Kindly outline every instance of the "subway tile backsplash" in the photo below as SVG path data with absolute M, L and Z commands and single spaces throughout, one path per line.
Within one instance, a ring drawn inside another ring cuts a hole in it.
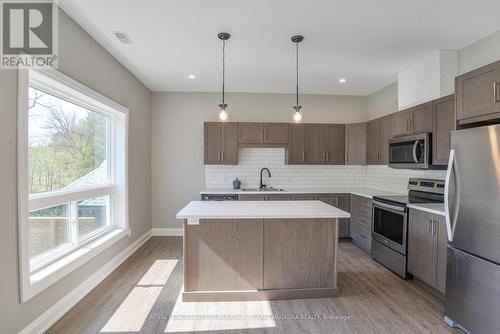
M 259 187 L 259 172 L 261 168 L 266 167 L 270 169 L 272 175 L 271 179 L 264 174 L 264 183 L 268 186 L 283 188 L 299 188 L 362 187 L 374 188 L 397 192 L 406 192 L 406 188 L 409 177 L 445 178 L 445 171 L 434 171 L 430 170 L 422 171 L 392 169 L 386 166 L 343 166 L 285 165 L 285 148 L 241 148 L 239 152 L 239 165 L 233 166 L 205 165 L 205 188 L 232 188 L 232 181 L 238 176 L 242 182 L 242 187 L 251 188 Z

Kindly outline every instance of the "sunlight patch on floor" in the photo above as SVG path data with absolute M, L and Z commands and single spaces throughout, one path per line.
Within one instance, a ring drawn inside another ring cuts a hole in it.
M 182 302 L 182 291 L 177 299 L 164 332 L 170 333 L 175 332 L 189 332 L 219 330 L 235 330 L 246 329 L 267 328 L 276 327 L 273 314 L 272 309 L 268 301 L 230 302 Z
M 139 332 L 147 318 L 149 313 L 160 293 L 163 287 L 135 287 L 125 299 L 120 306 L 102 329 L 101 332 Z
M 178 262 L 178 260 L 156 260 L 146 273 L 136 285 L 141 286 L 148 285 L 146 286 L 157 285 L 165 285 L 168 279 Z

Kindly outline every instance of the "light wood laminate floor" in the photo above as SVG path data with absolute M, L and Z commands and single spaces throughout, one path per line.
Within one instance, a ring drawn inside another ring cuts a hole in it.
M 221 333 L 448 333 L 456 332 L 443 324 L 443 304 L 439 299 L 423 290 L 411 281 L 402 280 L 377 263 L 367 254 L 349 242 L 341 242 L 339 248 L 338 277 L 341 294 L 338 298 L 313 299 L 280 301 L 204 303 L 181 303 L 180 296 L 183 281 L 182 272 L 182 237 L 153 237 L 61 319 L 50 328 L 47 333 L 182 333 L 198 332 Z

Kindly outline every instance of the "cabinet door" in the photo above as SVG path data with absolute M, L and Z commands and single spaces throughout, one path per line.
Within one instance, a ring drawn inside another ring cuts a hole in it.
M 305 164 L 320 164 L 325 163 L 326 159 L 325 141 L 325 125 L 313 124 L 305 124 Z
M 378 158 L 377 160 L 378 164 L 387 165 L 389 162 L 389 141 L 393 136 L 393 115 L 389 115 L 380 119 L 380 144 Z
M 204 164 L 221 164 L 221 123 L 217 122 L 205 122 L 204 125 Z
M 351 215 L 350 222 L 350 237 L 354 240 L 356 240 L 358 235 L 359 215 L 359 202 L 357 196 L 353 195 L 351 195 L 350 204 L 350 211 Z
M 367 123 L 366 128 L 366 163 L 369 165 L 378 164 L 378 155 L 380 144 L 380 120 L 374 120 Z
M 407 109 L 402 111 L 401 111 L 394 114 L 394 119 L 393 136 L 400 136 L 407 135 L 412 133 L 412 109 Z
M 339 203 L 339 197 L 335 195 L 328 195 L 330 194 L 324 195 L 317 195 L 315 198 L 315 199 L 325 203 L 331 205 L 335 207 L 338 207 Z
M 415 134 L 427 132 L 432 132 L 433 127 L 432 106 L 432 102 L 428 102 L 412 108 L 412 115 L 413 119 L 412 124 L 412 129 Z
M 289 201 L 294 200 L 294 196 L 289 194 L 277 194 L 275 195 L 268 195 L 266 196 L 266 200 L 271 201 Z
M 325 159 L 327 164 L 344 164 L 345 158 L 345 125 L 326 125 L 326 155 Z
M 433 153 L 432 165 L 447 165 L 449 156 L 450 144 L 450 131 L 455 130 L 455 120 L 454 107 L 455 103 L 454 94 L 446 97 L 433 101 L 433 135 L 432 137 Z
M 434 215 L 435 222 L 436 226 L 435 233 L 437 233 L 437 261 L 436 284 L 435 288 L 444 294 L 445 293 L 446 283 L 447 259 L 447 244 L 448 240 L 445 219 L 446 218 L 442 216 Z
M 266 200 L 266 195 L 256 194 L 240 194 L 237 198 L 241 201 L 262 201 Z
M 263 123 L 239 123 L 239 144 L 259 144 L 263 143 Z
M 457 77 L 455 82 L 456 92 L 456 105 L 457 119 L 460 124 L 489 119 L 488 115 L 494 118 L 500 117 L 492 114 L 500 113 L 500 61 L 477 69 Z
M 289 140 L 289 125 L 286 123 L 267 123 L 263 125 L 263 142 L 266 144 L 288 144 Z
M 222 164 L 229 165 L 238 165 L 238 123 L 222 123 L 221 128 L 221 135 L 222 141 L 221 148 L 222 146 L 221 155 L 221 160 Z
M 435 286 L 436 276 L 436 240 L 433 235 L 433 215 L 429 213 L 422 211 L 410 209 L 408 239 L 408 269 L 410 273 L 431 286 Z
M 305 143 L 304 139 L 305 135 L 305 124 L 291 124 L 290 127 L 289 145 L 287 150 L 288 164 L 301 164 L 305 163 L 305 149 L 304 145 Z
M 350 124 L 346 125 L 345 130 L 346 133 L 345 138 L 346 145 L 345 146 L 346 153 L 345 156 L 345 165 L 366 165 L 366 123 L 358 123 L 356 124 Z
M 339 219 L 339 236 L 342 237 L 350 237 L 351 232 L 350 231 L 350 219 L 348 218 L 341 218 L 343 219 Z M 343 195 L 338 195 L 338 205 L 337 207 L 342 210 L 348 212 L 350 212 L 350 197 L 351 196 L 342 194 Z
M 311 200 L 315 200 L 316 197 L 314 195 L 310 194 L 299 194 L 294 196 L 294 200 L 304 201 Z

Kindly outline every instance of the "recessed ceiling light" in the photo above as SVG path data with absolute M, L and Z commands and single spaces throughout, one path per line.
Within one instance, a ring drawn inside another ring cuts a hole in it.
M 191 79 L 195 79 L 197 77 L 193 74 L 191 74 L 187 76 L 189 77 L 187 78 Z
M 340 78 L 339 81 L 339 83 L 345 83 L 346 81 L 346 79 L 344 78 Z

